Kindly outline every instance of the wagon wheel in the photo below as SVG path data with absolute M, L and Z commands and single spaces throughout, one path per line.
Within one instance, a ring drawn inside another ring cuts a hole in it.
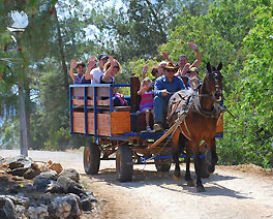
M 100 162 L 100 154 L 101 152 L 98 146 L 98 145 L 92 143 L 89 145 L 85 146 L 84 153 L 84 158 L 83 156 L 84 163 L 84 167 L 86 174 L 97 174 L 99 170 Z
M 128 146 L 120 146 L 117 151 L 116 154 L 116 169 L 117 179 L 121 182 L 123 182 L 132 181 L 133 169 L 133 163 L 132 156 L 133 154 L 131 148 Z
M 154 163 L 155 161 L 155 166 L 158 172 L 168 172 L 170 170 L 171 164 L 171 160 L 169 159 L 164 159 L 162 160 L 155 160 Z

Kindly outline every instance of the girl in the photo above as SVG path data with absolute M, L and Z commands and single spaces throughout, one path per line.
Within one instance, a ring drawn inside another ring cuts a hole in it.
M 149 124 L 150 111 L 152 110 L 153 106 L 153 98 L 152 85 L 152 81 L 150 78 L 146 77 L 146 78 L 142 80 L 140 90 L 136 93 L 139 95 L 141 95 L 141 99 L 139 112 L 145 112 L 146 120 L 146 129 L 147 131 L 151 131 Z

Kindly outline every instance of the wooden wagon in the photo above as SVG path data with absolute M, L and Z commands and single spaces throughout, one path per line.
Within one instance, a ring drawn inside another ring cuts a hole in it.
M 70 85 L 70 112 L 71 134 L 82 134 L 86 136 L 92 136 L 89 143 L 84 150 L 84 169 L 87 174 L 97 174 L 99 170 L 100 160 L 116 159 L 116 167 L 117 179 L 122 182 L 131 181 L 133 174 L 133 164 L 155 164 L 157 171 L 168 172 L 172 164 L 171 154 L 171 141 L 167 138 L 155 147 L 151 147 L 165 132 L 149 132 L 145 131 L 146 125 L 145 118 L 145 114 L 136 114 L 140 100 L 137 94 L 140 84 L 138 78 L 131 78 L 131 79 L 131 84 L 117 84 L 113 85 L 107 84 Z M 130 89 L 129 106 L 114 106 L 112 97 L 113 87 L 127 87 Z M 217 126 L 217 136 L 220 137 L 223 135 L 223 118 L 220 116 Z M 151 128 L 154 125 L 150 124 Z M 182 154 L 181 158 L 185 157 Z

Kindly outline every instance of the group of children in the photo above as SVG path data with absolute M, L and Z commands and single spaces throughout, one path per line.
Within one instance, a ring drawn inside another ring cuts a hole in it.
M 89 59 L 87 67 L 87 71 L 85 73 L 85 64 L 82 62 L 77 62 L 74 60 L 71 61 L 70 70 L 70 75 L 72 79 L 74 84 L 83 84 L 114 83 L 116 74 L 121 71 L 121 66 L 118 61 L 111 56 L 104 55 L 102 54 L 97 58 L 93 56 Z M 188 82 L 187 78 L 194 77 L 198 76 L 198 67 L 201 61 L 201 56 L 197 46 L 193 42 L 188 43 L 189 47 L 195 51 L 197 58 L 192 65 L 189 63 L 187 57 L 184 55 L 179 56 L 178 62 L 176 64 L 172 62 L 169 58 L 167 53 L 163 52 L 162 57 L 169 62 L 163 61 L 159 65 L 152 68 L 151 72 L 155 79 L 155 80 L 165 75 L 167 70 L 165 67 L 169 65 L 176 66 L 178 70 L 175 75 L 183 79 L 186 88 L 191 86 Z M 145 112 L 146 124 L 146 130 L 149 131 L 151 130 L 150 123 L 150 113 L 153 113 L 154 103 L 153 85 L 153 81 L 149 77 L 145 77 L 149 66 L 145 65 L 143 69 L 142 74 L 144 79 L 141 82 L 140 90 L 136 93 L 141 96 L 141 99 L 138 113 L 142 113 Z M 72 73 L 75 68 L 78 74 Z M 98 67 L 96 67 L 97 61 L 98 63 Z

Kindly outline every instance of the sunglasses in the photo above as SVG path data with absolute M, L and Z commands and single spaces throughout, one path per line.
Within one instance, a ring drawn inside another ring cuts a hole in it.
M 119 68 L 118 64 L 117 66 L 113 66 L 113 68 L 119 69 Z

